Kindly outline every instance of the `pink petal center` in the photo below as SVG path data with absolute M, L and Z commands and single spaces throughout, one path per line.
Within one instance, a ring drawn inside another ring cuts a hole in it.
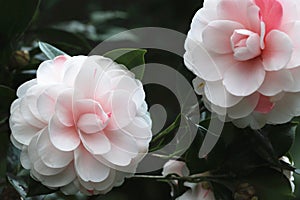
M 260 37 L 258 34 L 245 29 L 235 29 L 233 33 L 230 39 L 231 39 L 231 46 L 234 53 L 234 59 L 240 61 L 244 61 L 255 58 L 261 54 L 260 43 Z
M 277 29 L 280 25 L 282 20 L 283 13 L 283 9 L 281 3 L 277 0 L 255 0 L 255 4 L 260 8 L 260 13 L 259 11 L 260 18 L 266 25 L 266 33 L 273 29 Z
M 255 111 L 260 113 L 265 114 L 269 113 L 274 107 L 275 105 L 274 103 L 270 101 L 270 97 L 264 96 L 265 95 L 260 95 L 258 103 L 255 109 L 254 109 Z

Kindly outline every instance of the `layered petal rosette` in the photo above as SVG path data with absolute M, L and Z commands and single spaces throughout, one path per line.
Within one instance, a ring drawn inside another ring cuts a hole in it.
M 27 82 L 20 86 L 17 92 L 18 99 L 11 106 L 10 126 L 12 131 L 11 140 L 15 146 L 22 150 L 21 155 L 21 162 L 24 168 L 29 169 L 33 178 L 52 188 L 60 188 L 65 194 L 71 194 L 80 191 L 88 195 L 106 193 L 123 182 L 125 177 L 131 176 L 135 171 L 138 164 L 148 151 L 148 146 L 151 139 L 151 121 L 145 100 L 145 94 L 141 82 L 135 78 L 133 74 L 124 67 L 107 58 L 100 56 L 78 56 L 74 57 L 60 56 L 53 60 L 42 62 L 37 71 L 37 78 Z
M 245 127 L 249 125 L 255 129 L 260 128 L 267 124 L 279 124 L 287 122 L 293 117 L 300 115 L 300 42 L 299 38 L 300 32 L 300 2 L 296 0 L 210 0 L 206 0 L 203 7 L 197 12 L 192 21 L 191 27 L 185 45 L 186 52 L 184 56 L 185 64 L 197 77 L 193 82 L 195 91 L 203 96 L 204 101 L 208 108 L 229 120 L 233 121 L 238 127 Z

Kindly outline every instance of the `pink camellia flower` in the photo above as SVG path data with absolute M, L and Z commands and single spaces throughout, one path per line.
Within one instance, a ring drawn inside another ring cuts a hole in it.
M 213 111 L 233 122 L 240 127 L 250 126 L 255 129 L 260 128 L 266 124 L 279 124 L 287 122 L 293 117 L 300 115 L 300 42 L 299 38 L 300 32 L 300 2 L 295 0 L 206 0 L 203 7 L 197 12 L 192 21 L 191 27 L 185 45 L 186 52 L 184 56 L 185 64 L 197 77 L 193 82 L 195 90 L 198 94 L 202 94 L 205 104 Z
M 132 175 L 135 171 L 138 164 L 147 152 L 149 143 L 151 139 L 151 121 L 145 100 L 145 94 L 141 82 L 134 78 L 134 74 L 129 71 L 123 66 L 118 64 L 107 58 L 100 56 L 78 56 L 72 57 L 60 56 L 52 60 L 42 62 L 37 71 L 37 78 L 27 82 L 20 86 L 17 92 L 18 99 L 14 101 L 11 107 L 10 127 L 12 132 L 11 140 L 16 147 L 22 150 L 21 155 L 21 162 L 24 168 L 29 169 L 32 177 L 50 188 L 60 188 L 65 194 L 72 194 L 79 191 L 89 195 L 109 192 L 114 186 L 121 185 L 125 178 Z
M 215 200 L 215 197 L 213 192 L 205 182 L 195 183 L 185 182 L 184 185 L 189 188 L 186 192 L 176 199 L 177 200 Z M 164 165 L 162 173 L 165 177 L 169 174 L 176 174 L 180 176 L 188 176 L 190 172 L 185 163 L 181 161 L 174 160 L 170 160 Z M 177 180 L 172 183 L 177 184 Z M 171 193 L 173 196 L 173 191 Z

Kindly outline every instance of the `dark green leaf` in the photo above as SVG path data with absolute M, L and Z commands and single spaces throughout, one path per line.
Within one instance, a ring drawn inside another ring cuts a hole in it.
M 30 197 L 40 195 L 50 194 L 55 192 L 55 190 L 52 190 L 43 185 L 39 182 L 36 181 L 31 178 L 29 180 L 28 188 L 27 197 Z
M 10 88 L 6 86 L 2 85 L 0 85 L 0 97 L 1 101 L 0 106 L 0 126 L 2 122 L 3 124 L 7 118 L 9 114 L 10 106 L 15 97 L 15 91 Z
M 267 136 L 268 137 L 277 156 L 280 157 L 284 155 L 288 152 L 292 145 L 295 139 L 295 131 L 296 127 L 295 124 L 288 123 L 286 124 L 279 125 L 273 126 L 271 126 L 267 128 L 268 133 Z
M 289 180 L 279 171 L 271 168 L 258 168 L 250 174 L 249 175 L 245 180 L 245 182 L 249 183 L 249 184 L 254 186 L 258 199 L 269 200 L 286 200 L 293 199 L 293 197 Z
M 169 126 L 165 129 L 159 133 L 153 136 L 153 137 L 150 143 L 149 152 L 152 152 L 158 150 L 162 148 L 166 145 L 167 145 L 170 140 L 169 141 L 169 137 L 174 137 L 174 132 L 178 127 L 180 123 L 181 115 L 178 115 L 174 122 Z
M 10 1 L 5 0 L 1 0 L 0 3 L 0 22 L 1 26 L 0 33 L 0 38 L 1 42 L 6 42 L 2 40 L 6 40 L 9 41 L 12 39 L 17 37 L 22 34 L 31 22 L 38 8 L 40 1 L 38 0 L 8 0 Z
M 25 198 L 27 194 L 26 189 L 27 189 L 27 185 L 24 180 L 20 179 L 22 178 L 17 177 L 12 174 L 7 174 L 7 178 L 9 182 L 15 189 L 20 195 L 21 196 L 25 199 Z
M 63 50 L 69 54 L 71 55 L 84 54 L 88 54 L 88 53 L 91 49 L 91 47 L 88 41 L 83 36 L 79 34 L 58 29 L 54 28 L 47 28 L 43 29 L 38 29 L 37 32 L 37 38 L 41 41 L 42 41 L 53 44 L 54 45 L 58 48 Z
M 39 47 L 44 54 L 50 59 L 51 59 L 51 60 L 60 55 L 67 55 L 67 54 L 53 46 L 49 44 L 43 42 L 39 42 Z
M 104 56 L 110 58 L 116 62 L 124 65 L 130 70 L 138 66 L 143 66 L 140 68 L 137 69 L 139 70 L 133 70 L 133 74 L 134 72 L 136 76 L 136 78 L 141 80 L 143 76 L 145 68 L 144 66 L 145 62 L 144 58 L 145 54 L 147 51 L 143 49 L 135 49 L 125 48 L 123 49 L 118 49 L 110 51 L 104 54 Z
M 223 185 L 218 183 L 212 182 L 213 192 L 215 196 L 215 199 L 228 200 L 232 200 L 232 192 L 227 188 Z

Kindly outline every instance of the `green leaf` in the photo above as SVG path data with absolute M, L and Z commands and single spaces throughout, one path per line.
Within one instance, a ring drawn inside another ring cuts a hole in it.
M 144 77 L 143 76 L 145 68 L 144 63 L 145 65 L 145 60 L 144 58 L 145 54 L 147 51 L 143 49 L 142 49 L 123 48 L 119 49 L 116 49 L 108 52 L 104 54 L 104 56 L 110 58 L 116 62 L 124 65 L 130 70 L 138 66 L 143 66 L 137 69 L 139 70 L 133 70 L 133 73 L 135 73 L 136 78 L 140 80 Z
M 52 190 L 43 185 L 39 182 L 36 181 L 31 178 L 29 180 L 27 195 L 27 197 L 31 197 L 41 195 L 50 194 L 55 192 L 57 190 Z
M 41 42 L 39 42 L 39 47 L 44 54 L 50 59 L 51 59 L 51 60 L 60 55 L 67 55 L 67 54 L 53 46 L 47 43 Z
M 153 137 L 150 143 L 149 152 L 152 152 L 158 150 L 162 148 L 170 142 L 170 137 L 173 138 L 174 136 L 174 131 L 177 130 L 178 127 L 180 123 L 181 117 L 180 113 L 176 118 L 174 122 L 165 129 L 159 133 L 153 136 Z
M 268 132 L 267 137 L 268 137 L 277 156 L 280 157 L 284 155 L 288 152 L 292 145 L 295 139 L 295 133 L 296 125 L 291 123 L 289 123 L 285 124 L 272 126 L 267 127 L 266 130 Z
M 245 178 L 245 182 L 249 183 L 249 184 L 254 186 L 258 199 L 269 200 L 286 200 L 293 199 L 293 197 L 289 180 L 284 176 L 281 172 L 271 168 L 257 168 L 256 170 L 252 172 L 249 176 Z

